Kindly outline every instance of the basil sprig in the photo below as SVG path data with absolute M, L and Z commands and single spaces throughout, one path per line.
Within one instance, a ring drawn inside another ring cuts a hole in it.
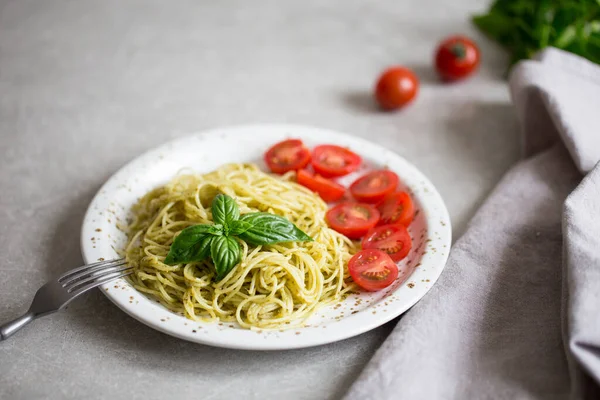
M 240 260 L 241 251 L 238 239 L 243 240 L 252 245 L 264 245 L 297 241 L 312 241 L 313 239 L 285 218 L 273 214 L 261 212 L 241 215 L 235 200 L 226 195 L 220 194 L 214 198 L 211 206 L 214 224 L 205 224 L 191 226 L 182 230 L 175 238 L 164 263 L 168 265 L 202 261 L 210 257 L 217 273 L 216 280 L 222 280 Z

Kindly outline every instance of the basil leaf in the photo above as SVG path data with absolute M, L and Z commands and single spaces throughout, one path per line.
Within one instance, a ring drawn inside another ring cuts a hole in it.
M 210 249 L 210 254 L 217 273 L 217 280 L 223 279 L 240 260 L 240 246 L 235 238 L 228 236 L 216 236 L 212 238 Z
M 223 194 L 219 194 L 213 199 L 211 207 L 212 209 L 213 220 L 215 224 L 222 224 L 225 228 L 226 231 L 230 226 L 232 222 L 239 219 L 240 214 L 239 209 L 234 199 L 229 196 Z
M 245 232 L 252 227 L 252 224 L 246 221 L 240 220 L 235 220 L 237 221 L 233 221 L 230 228 L 229 233 L 231 235 L 237 236 Z
M 268 213 L 253 213 L 243 215 L 240 220 L 252 224 L 251 228 L 238 235 L 240 239 L 255 245 L 270 244 L 297 241 L 310 241 L 314 240 L 288 220 L 283 217 Z
M 201 261 L 207 258 L 210 254 L 210 245 L 213 238 L 223 233 L 220 229 L 214 225 L 196 225 L 183 229 L 179 235 L 175 237 L 174 241 L 171 246 L 164 263 L 168 265 L 172 265 L 191 262 Z

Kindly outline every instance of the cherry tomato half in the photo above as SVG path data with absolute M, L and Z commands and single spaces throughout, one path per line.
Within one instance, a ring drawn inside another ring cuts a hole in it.
M 369 203 L 376 203 L 382 200 L 387 195 L 395 191 L 399 181 L 398 177 L 394 172 L 387 170 L 378 170 L 368 173 L 355 181 L 350 187 L 351 194 L 359 201 Z
M 411 197 L 405 192 L 395 192 L 387 195 L 378 205 L 378 210 L 380 211 L 381 217 L 379 224 L 381 225 L 388 224 L 394 224 L 398 223 L 407 226 L 413 221 L 415 211 Z
M 412 246 L 412 241 L 408 232 L 405 226 L 400 224 L 391 224 L 389 225 L 385 225 L 371 229 L 364 237 L 361 244 L 363 249 L 377 249 L 382 251 L 389 255 L 394 262 L 400 261 L 407 256 Z
M 459 80 L 471 74 L 478 67 L 480 60 L 480 53 L 478 48 L 472 40 L 463 36 L 452 36 L 443 41 L 439 46 L 436 53 L 435 60 L 436 68 L 442 79 L 449 81 Z
M 403 67 L 393 67 L 383 72 L 378 80 L 375 89 L 375 98 L 382 109 L 387 110 L 393 110 L 404 106 L 412 101 L 417 95 L 419 87 L 419 81 L 416 75 L 410 69 Z
M 309 172 L 303 169 L 302 169 L 297 172 L 297 182 L 302 185 L 315 192 L 326 202 L 333 202 L 339 200 L 344 194 L 346 190 L 345 187 L 329 179 L 324 178 L 319 175 L 313 175 Z
M 359 203 L 342 203 L 329 210 L 326 214 L 326 219 L 330 227 L 351 239 L 358 239 L 377 224 L 380 215 L 377 209 L 371 205 Z
M 301 140 L 295 139 L 289 139 L 276 144 L 267 150 L 264 157 L 266 163 L 271 171 L 275 173 L 282 174 L 289 171 L 303 168 L 310 162 L 310 151 L 306 148 Z
M 337 177 L 346 175 L 358 169 L 362 161 L 361 157 L 348 149 L 334 145 L 319 145 L 314 148 L 312 156 L 312 165 L 316 173 L 320 174 L 324 177 Z
M 398 267 L 390 257 L 384 252 L 374 249 L 367 249 L 361 251 L 356 254 L 349 260 L 348 269 L 351 276 L 355 283 L 367 291 L 375 291 L 383 289 L 392 284 L 398 275 Z

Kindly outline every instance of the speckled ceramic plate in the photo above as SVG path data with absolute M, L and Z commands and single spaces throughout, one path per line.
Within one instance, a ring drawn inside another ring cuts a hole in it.
M 209 172 L 228 162 L 253 162 L 263 165 L 262 154 L 271 145 L 286 138 L 300 138 L 309 146 L 330 143 L 348 147 L 362 156 L 368 168 L 387 167 L 396 172 L 415 201 L 417 215 L 409 230 L 413 239 L 413 247 L 407 258 L 402 261 L 412 272 L 404 282 L 399 280 L 383 291 L 353 295 L 336 305 L 324 308 L 306 322 L 306 326 L 285 331 L 254 331 L 243 329 L 232 323 L 198 323 L 171 312 L 146 297 L 121 279 L 100 287 L 107 297 L 125 312 L 152 328 L 186 340 L 221 347 L 258 350 L 275 350 L 307 347 L 333 342 L 354 336 L 378 327 L 406 311 L 427 293 L 442 272 L 450 250 L 451 230 L 448 212 L 439 194 L 427 178 L 402 157 L 374 143 L 348 135 L 318 128 L 283 125 L 255 125 L 218 129 L 182 138 L 145 153 L 124 167 L 109 179 L 92 201 L 84 219 L 81 236 L 81 243 L 84 260 L 89 263 L 104 259 L 118 258 L 116 250 L 124 247 L 126 237 L 117 227 L 117 222 L 126 219 L 130 208 L 139 197 L 156 187 L 167 182 L 182 168 L 189 168 L 200 173 Z

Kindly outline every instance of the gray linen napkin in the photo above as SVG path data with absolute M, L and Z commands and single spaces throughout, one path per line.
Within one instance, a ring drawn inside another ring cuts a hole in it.
M 430 293 L 403 317 L 347 394 L 346 400 L 367 399 L 600 399 L 600 188 L 600 147 L 600 68 L 583 59 L 555 49 L 547 49 L 534 61 L 524 61 L 513 69 L 510 79 L 511 94 L 523 129 L 525 159 L 510 170 L 472 220 L 465 234 L 455 244 L 444 272 Z

